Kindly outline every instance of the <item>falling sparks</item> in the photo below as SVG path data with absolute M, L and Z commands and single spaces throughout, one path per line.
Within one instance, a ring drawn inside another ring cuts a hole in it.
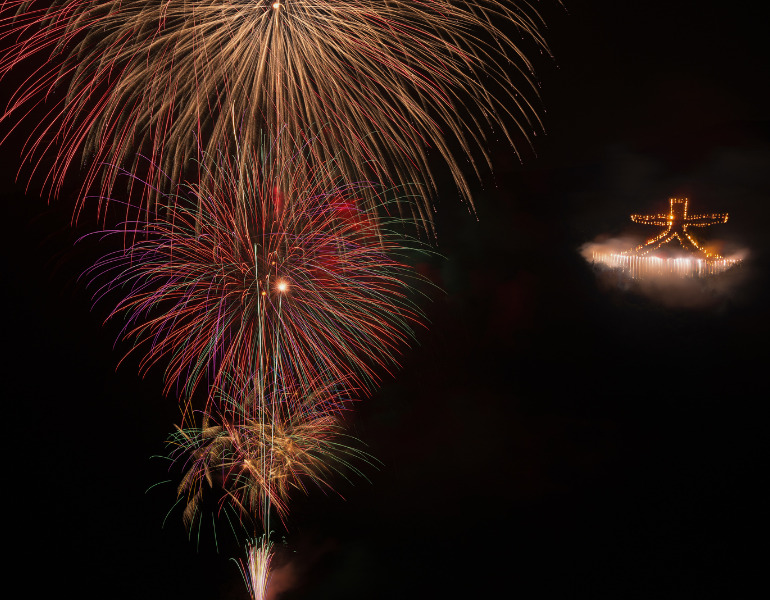
M 534 70 L 519 44 L 547 53 L 541 18 L 528 0 L 485 0 L 468 4 L 451 0 L 320 0 L 196 0 L 0 0 L 0 80 L 33 63 L 0 116 L 12 131 L 24 120 L 32 126 L 20 155 L 54 198 L 61 194 L 66 176 L 84 168 L 77 210 L 90 198 L 97 197 L 107 236 L 119 236 L 123 248 L 104 257 L 88 272 L 97 300 L 121 295 L 108 318 L 123 318 L 122 338 L 132 343 L 142 371 L 163 363 L 167 394 L 174 390 L 184 417 L 169 441 L 168 459 L 182 474 L 177 493 L 185 524 L 192 529 L 214 500 L 216 517 L 232 515 L 253 527 L 241 571 L 252 600 L 266 600 L 273 556 L 271 513 L 285 520 L 291 495 L 310 486 L 333 491 L 333 478 L 362 475 L 355 464 L 370 459 L 344 431 L 344 413 L 353 401 L 371 392 L 425 320 L 415 298 L 424 281 L 406 258 L 423 249 L 406 231 L 431 232 L 437 186 L 431 168 L 442 161 L 461 196 L 472 205 L 470 185 L 461 164 L 469 163 L 478 178 L 484 164 L 491 168 L 490 132 L 508 142 L 515 152 L 542 129 Z M 123 223 L 108 229 L 106 206 L 125 205 Z M 128 173 L 127 190 L 116 193 L 116 179 Z
M 490 161 L 488 136 L 495 129 L 513 146 L 515 138 L 523 137 L 526 145 L 542 128 L 535 104 L 539 95 L 532 68 L 519 43 L 547 52 L 540 16 L 529 2 L 488 0 L 468 5 L 449 1 L 376 0 L 292 1 L 290 11 L 283 2 L 268 0 L 82 0 L 45 2 L 6 0 L 0 3 L 0 38 L 10 43 L 0 54 L 0 79 L 36 60 L 40 61 L 0 115 L 0 121 L 12 127 L 28 117 L 33 127 L 22 156 L 39 165 L 41 156 L 53 157 L 44 184 L 58 196 L 66 174 L 87 165 L 82 197 L 95 191 L 104 198 L 113 197 L 113 186 L 122 169 L 140 172 L 149 185 L 137 191 L 146 205 L 175 199 L 168 194 L 189 177 L 207 176 L 211 163 L 194 164 L 198 145 L 205 147 L 204 160 L 222 151 L 233 152 L 231 129 L 237 129 L 243 143 L 256 147 L 262 134 L 278 139 L 315 138 L 314 150 L 320 163 L 341 155 L 346 180 L 369 179 L 413 187 L 422 200 L 407 207 L 422 224 L 432 223 L 435 186 L 429 153 L 445 161 L 461 195 L 470 201 L 470 187 L 461 166 L 469 157 L 476 172 Z M 45 104 L 43 116 L 34 122 L 29 116 Z M 376 204 L 376 196 L 364 195 L 369 208 Z M 494 24 L 504 21 L 511 37 Z
M 249 177 L 240 177 L 241 156 L 217 159 L 217 187 L 192 186 L 188 198 L 173 202 L 171 210 L 148 221 L 134 222 L 114 231 L 117 236 L 133 235 L 135 242 L 101 259 L 89 273 L 98 284 L 97 299 L 119 289 L 127 292 L 110 316 L 125 318 L 124 337 L 136 343 L 131 352 L 140 353 L 142 370 L 166 360 L 166 391 L 182 388 L 184 400 L 205 383 L 216 389 L 233 373 L 258 373 L 265 356 L 290 365 L 294 376 L 310 382 L 329 376 L 347 388 L 349 395 L 366 394 L 397 362 L 398 353 L 414 336 L 414 328 L 424 321 L 412 288 L 425 282 L 400 256 L 409 251 L 419 250 L 419 244 L 396 232 L 401 220 L 369 213 L 359 208 L 363 183 L 322 188 L 323 178 L 308 178 L 307 156 L 298 150 L 291 164 L 281 164 L 274 156 L 249 154 Z M 283 193 L 276 193 L 274 181 L 296 163 Z
M 169 440 L 171 462 L 185 468 L 176 494 L 185 501 L 183 516 L 186 526 L 193 528 L 202 516 L 202 507 L 209 496 L 216 500 L 217 511 L 234 511 L 244 523 L 256 519 L 268 532 L 271 510 L 283 519 L 287 516 L 289 496 L 298 491 L 307 493 L 309 483 L 325 491 L 333 490 L 332 476 L 346 478 L 350 473 L 363 477 L 355 462 L 371 463 L 371 457 L 356 447 L 357 440 L 345 434 L 336 403 L 340 401 L 338 389 L 330 382 L 323 390 L 318 384 L 309 385 L 286 374 L 280 379 L 271 370 L 256 380 L 246 377 L 229 385 L 229 393 L 219 392 L 214 408 L 204 412 L 201 424 L 178 429 Z

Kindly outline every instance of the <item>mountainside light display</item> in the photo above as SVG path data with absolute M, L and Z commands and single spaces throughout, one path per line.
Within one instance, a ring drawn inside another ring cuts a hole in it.
M 632 249 L 620 253 L 612 252 L 594 251 L 592 257 L 593 263 L 603 263 L 612 268 L 621 270 L 634 279 L 664 276 L 687 277 L 702 277 L 716 275 L 725 271 L 741 261 L 737 259 L 725 258 L 714 252 L 707 250 L 694 236 L 691 228 L 727 223 L 728 213 L 697 214 L 693 215 L 688 213 L 688 198 L 670 198 L 670 207 L 668 213 L 653 215 L 631 215 L 632 222 L 663 227 L 663 231 Z M 679 242 L 678 246 L 671 243 L 675 240 Z
M 658 235 L 635 248 L 633 252 L 639 255 L 646 255 L 677 239 L 682 247 L 694 254 L 706 259 L 713 258 L 719 259 L 721 257 L 708 251 L 700 245 L 689 230 L 690 227 L 702 227 L 726 223 L 728 219 L 728 213 L 716 213 L 708 215 L 688 215 L 688 199 L 670 198 L 670 208 L 668 214 L 648 215 L 631 215 L 631 219 L 636 223 L 663 227 L 667 228 Z

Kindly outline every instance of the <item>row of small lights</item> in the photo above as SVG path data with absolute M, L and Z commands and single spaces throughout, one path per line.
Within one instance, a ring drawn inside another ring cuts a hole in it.
M 725 270 L 740 262 L 740 260 L 730 259 L 708 260 L 690 257 L 670 258 L 632 256 L 614 253 L 593 253 L 593 262 L 601 262 L 613 267 L 619 267 L 631 274 L 632 278 L 636 278 L 643 274 L 652 274 L 677 273 L 684 276 L 685 269 L 689 269 L 691 275 L 711 274 L 716 274 Z M 665 268 L 673 264 L 673 268 Z M 697 264 L 697 272 L 694 268 Z

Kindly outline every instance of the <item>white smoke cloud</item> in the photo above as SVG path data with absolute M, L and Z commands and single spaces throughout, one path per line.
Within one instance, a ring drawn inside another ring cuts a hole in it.
M 651 270 L 645 274 L 632 277 L 631 273 L 619 266 L 618 255 L 637 246 L 642 240 L 628 236 L 612 237 L 604 235 L 580 247 L 579 251 L 583 258 L 592 265 L 600 288 L 606 292 L 639 295 L 665 307 L 691 309 L 714 309 L 741 302 L 746 282 L 751 272 L 751 266 L 746 263 L 750 252 L 745 248 L 738 248 L 720 240 L 710 241 L 709 248 L 720 250 L 727 261 L 735 261 L 721 273 L 703 276 L 682 276 L 675 273 Z M 677 256 L 676 250 L 670 256 Z M 687 256 L 682 250 L 681 257 Z

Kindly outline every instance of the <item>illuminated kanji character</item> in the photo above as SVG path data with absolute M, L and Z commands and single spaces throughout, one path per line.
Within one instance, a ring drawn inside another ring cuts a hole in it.
M 688 215 L 688 199 L 670 198 L 670 209 L 668 214 L 648 215 L 631 215 L 631 219 L 636 223 L 665 227 L 666 229 L 658 235 L 635 248 L 632 252 L 639 255 L 645 255 L 676 239 L 678 240 L 682 247 L 693 253 L 699 254 L 707 258 L 719 258 L 718 255 L 710 253 L 703 248 L 689 230 L 690 227 L 703 227 L 727 222 L 728 213 L 718 213 L 706 215 Z

